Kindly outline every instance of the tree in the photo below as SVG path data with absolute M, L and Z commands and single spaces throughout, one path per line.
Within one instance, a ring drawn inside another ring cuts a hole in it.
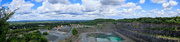
M 7 21 L 15 12 L 17 10 L 12 11 L 8 9 L 10 8 L 6 7 L 8 8 L 2 7 L 0 9 L 0 42 L 5 42 L 6 38 L 6 35 L 8 31 L 8 25 L 9 25 Z
M 43 35 L 49 35 L 49 33 L 48 32 L 44 32 Z
M 72 33 L 74 35 L 78 34 L 77 28 L 73 28 Z

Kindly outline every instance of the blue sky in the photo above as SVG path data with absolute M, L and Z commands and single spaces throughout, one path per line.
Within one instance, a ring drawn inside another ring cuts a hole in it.
M 0 0 L 1 3 L 0 4 L 1 8 L 3 6 L 9 7 L 12 10 L 19 8 L 18 12 L 17 10 L 16 12 L 11 19 L 8 20 L 10 21 L 29 20 L 90 20 L 100 18 L 109 18 L 116 19 L 131 18 L 148 17 L 168 17 L 179 16 L 180 12 L 180 3 L 179 5 L 180 0 Z

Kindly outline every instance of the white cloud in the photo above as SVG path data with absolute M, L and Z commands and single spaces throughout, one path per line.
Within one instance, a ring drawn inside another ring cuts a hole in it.
M 180 14 L 180 9 L 177 9 L 178 14 Z
M 27 14 L 31 13 L 32 10 L 31 9 L 32 6 L 33 8 L 34 4 L 28 1 L 26 2 L 23 0 L 14 0 L 9 4 L 5 4 L 2 6 L 6 6 L 10 7 L 11 10 L 14 10 L 18 8 L 20 9 L 15 12 L 17 13 L 23 14 Z
M 150 14 L 155 17 L 168 17 L 177 16 L 179 14 L 173 11 L 169 11 L 165 12 L 164 10 L 160 10 L 160 11 L 157 9 L 152 9 L 154 10 L 150 10 Z
M 148 11 L 151 13 L 156 13 L 157 9 L 153 9 L 153 10 Z
M 168 1 L 166 0 L 149 0 L 154 3 L 159 3 L 157 4 L 161 3 L 164 3 Z
M 145 10 L 141 10 L 141 12 L 147 12 Z
M 99 9 L 101 5 L 99 1 L 95 0 L 82 0 L 82 5 L 87 9 L 84 11 L 92 11 L 99 10 Z
M 164 14 L 164 10 L 160 10 L 162 11 L 157 11 L 157 14 Z
M 0 5 L 2 1 L 3 0 L 0 0 Z
M 40 6 L 36 9 L 33 10 L 30 8 L 34 6 L 34 4 L 28 1 L 20 0 L 12 0 L 14 1 L 9 4 L 6 4 L 6 6 L 10 6 L 11 9 L 15 9 L 19 7 L 21 9 L 16 12 L 17 13 L 21 13 L 19 14 L 14 15 L 14 17 L 10 20 L 80 20 L 85 19 L 85 20 L 89 19 L 104 18 L 128 18 L 145 17 L 147 16 L 152 17 L 156 17 L 163 16 L 163 17 L 167 16 L 171 16 L 177 14 L 177 13 L 173 11 L 171 12 L 166 12 L 163 10 L 154 9 L 149 11 L 148 13 L 147 10 L 141 10 L 142 8 L 141 6 L 137 5 L 137 3 L 129 2 L 125 3 L 126 0 L 82 0 L 82 4 L 78 3 L 72 4 L 68 1 L 70 0 L 45 0 L 42 2 L 42 6 Z M 170 5 L 171 7 L 176 5 L 176 3 L 170 1 L 166 3 L 170 4 L 168 5 L 164 5 L 164 7 L 168 7 L 168 9 Z M 139 3 L 142 4 L 146 1 L 144 0 L 140 0 L 140 2 Z M 178 9 L 177 10 L 180 14 L 180 10 Z M 36 1 L 39 2 L 41 2 L 41 0 Z M 158 3 L 162 3 L 160 2 L 162 1 L 158 2 Z M 171 14 L 173 15 L 168 15 Z M 163 4 L 165 4 L 164 2 Z
M 70 4 L 69 0 L 49 0 L 47 1 L 53 4 L 59 3 L 64 4 Z
M 35 2 L 41 2 L 45 0 L 43 0 L 35 0 Z
M 136 3 L 130 2 L 126 3 L 128 4 L 122 4 L 121 7 L 125 7 L 130 8 L 135 10 L 142 9 L 141 6 L 137 6 Z
M 171 0 L 169 2 L 161 4 L 163 5 L 161 6 L 165 9 L 163 10 L 170 10 L 174 7 L 171 6 L 175 6 L 179 3 L 178 2 Z
M 169 11 L 168 15 L 169 14 L 171 14 L 171 15 L 176 13 L 173 11 Z
M 141 6 L 136 6 L 136 3 L 128 2 L 130 3 L 119 4 L 119 6 L 114 4 L 110 4 L 106 5 L 105 4 L 101 5 L 103 4 L 99 1 L 103 1 L 101 0 L 82 0 L 82 5 L 78 4 L 80 3 L 75 4 L 71 4 L 57 3 L 52 3 L 47 0 L 45 2 L 44 0 L 42 4 L 44 4 L 36 9 L 38 10 L 33 10 L 38 12 L 34 12 L 30 15 L 19 15 L 22 17 L 17 17 L 15 18 L 22 19 L 23 17 L 26 19 L 28 19 L 24 17 L 32 17 L 33 16 L 37 18 L 30 18 L 33 19 L 39 19 L 43 17 L 49 17 L 47 18 L 42 18 L 45 19 L 89 19 L 104 18 L 110 18 L 114 17 L 118 18 L 123 17 L 130 17 L 139 16 L 136 13 L 137 10 L 142 9 Z M 130 9 L 123 9 L 123 7 L 126 7 Z M 116 8 L 119 8 L 123 10 L 119 10 Z M 40 16 L 42 17 L 39 17 Z
M 75 15 L 84 13 L 81 11 L 86 9 L 83 8 L 85 7 L 79 4 L 63 4 L 59 3 L 55 4 L 49 3 L 48 1 L 44 1 L 46 2 L 43 2 L 43 5 L 37 8 L 38 12 L 44 14 L 45 13 L 56 12 L 58 14 L 70 14 Z
M 173 11 L 169 11 L 168 14 L 170 16 L 180 16 L 179 14 Z
M 136 4 L 132 2 L 129 2 L 129 3 L 121 5 L 121 7 L 126 7 L 131 8 L 136 7 Z
M 158 11 L 158 9 L 152 9 L 154 10 L 150 10 L 150 13 L 154 14 L 152 13 L 159 14 L 164 14 L 164 10 Z
M 146 1 L 144 0 L 140 0 L 139 3 L 142 4 Z
M 102 0 L 99 2 L 103 5 L 120 5 L 124 3 L 126 2 L 123 2 L 127 0 Z

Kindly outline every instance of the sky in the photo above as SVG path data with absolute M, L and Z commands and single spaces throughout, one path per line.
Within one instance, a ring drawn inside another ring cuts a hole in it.
M 91 20 L 99 18 L 110 19 L 116 19 L 131 18 L 148 17 L 170 17 L 179 16 L 180 12 L 180 3 L 179 5 L 180 0 L 0 0 L 0 6 L 3 7 L 8 7 L 11 9 L 9 10 L 14 10 L 18 8 L 19 8 L 12 17 L 7 21 L 12 21 L 29 20 Z

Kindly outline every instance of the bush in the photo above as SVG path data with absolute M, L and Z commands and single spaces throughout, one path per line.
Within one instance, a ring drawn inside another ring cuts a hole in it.
M 49 33 L 48 32 L 44 32 L 43 35 L 49 35 Z
M 113 22 L 112 24 L 117 24 L 117 22 Z
M 78 34 L 77 28 L 74 28 L 72 31 L 73 36 L 74 35 Z
M 39 38 L 39 42 L 48 42 L 48 40 L 43 36 L 42 35 L 40 40 Z

